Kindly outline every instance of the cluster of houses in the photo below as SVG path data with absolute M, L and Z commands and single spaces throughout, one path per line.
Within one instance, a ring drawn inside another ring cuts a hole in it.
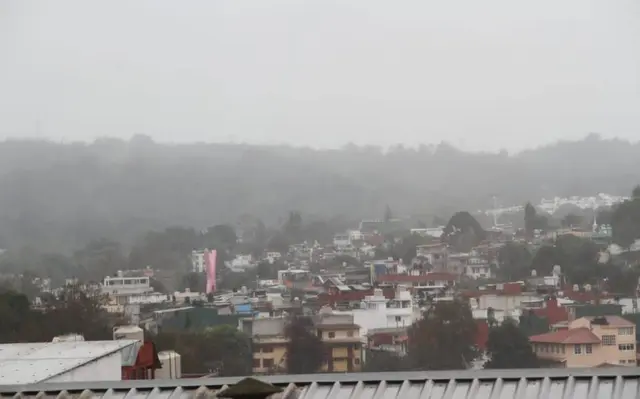
M 238 255 L 226 265 L 231 271 L 245 272 L 263 261 L 282 264 L 276 279 L 251 282 L 236 292 L 217 292 L 213 295 L 190 291 L 165 294 L 154 292 L 151 284 L 152 270 L 122 272 L 105 278 L 100 288 L 108 297 L 107 310 L 128 315 L 132 324 L 139 325 L 150 331 L 193 330 L 224 324 L 235 326 L 251 338 L 254 350 L 253 369 L 254 374 L 271 374 L 286 371 L 288 337 L 284 332 L 290 314 L 310 315 L 314 331 L 328 349 L 321 371 L 330 372 L 360 371 L 370 351 L 390 351 L 402 356 L 407 354 L 408 328 L 421 318 L 424 310 L 438 302 L 464 298 L 469 304 L 478 328 L 474 344 L 481 350 L 486 349 L 489 327 L 509 319 L 516 320 L 526 332 L 536 355 L 558 367 L 636 366 L 636 326 L 640 321 L 636 298 L 619 298 L 589 287 L 565 286 L 559 267 L 549 276 L 532 276 L 525 281 L 482 285 L 475 289 L 466 288 L 466 282 L 491 280 L 499 268 L 498 253 L 506 242 L 515 238 L 499 231 L 490 235 L 490 239 L 463 253 L 440 241 L 444 228 L 414 229 L 409 233 L 433 238 L 429 244 L 417 245 L 414 258 L 407 262 L 395 258 L 376 259 L 377 249 L 389 244 L 377 229 L 382 224 L 389 226 L 389 221 L 362 221 L 358 229 L 336 235 L 330 245 L 303 243 L 292 245 L 287 253 L 265 252 L 259 260 L 247 255 Z M 585 232 L 569 229 L 552 233 L 578 235 L 595 240 L 610 239 L 610 227 L 594 225 L 592 232 Z M 192 271 L 206 273 L 206 251 L 192 251 Z M 546 235 L 534 237 L 534 244 L 554 237 Z

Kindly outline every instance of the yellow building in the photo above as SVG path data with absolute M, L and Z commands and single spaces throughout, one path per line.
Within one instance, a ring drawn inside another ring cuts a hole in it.
M 326 350 L 326 358 L 321 371 L 328 372 L 356 372 L 361 370 L 362 364 L 362 338 L 360 334 L 360 327 L 353 322 L 353 315 L 348 315 L 320 314 L 314 320 L 314 325 L 316 329 L 317 336 L 321 339 Z
M 253 366 L 252 370 L 254 374 L 272 374 L 286 370 L 286 353 L 288 340 L 285 335 L 286 318 L 282 317 L 276 317 L 272 318 L 248 318 L 240 320 L 240 330 L 252 338 L 253 357 Z
M 583 317 L 570 322 L 568 329 L 529 337 L 533 350 L 539 358 L 558 362 L 566 367 L 595 367 L 605 365 L 636 366 L 636 329 L 634 324 L 619 316 L 600 316 L 596 317 Z
M 320 371 L 329 372 L 356 372 L 361 370 L 362 362 L 362 338 L 360 334 L 360 327 L 353 322 L 353 315 L 337 315 L 325 313 L 312 317 L 314 331 L 321 340 L 326 351 L 325 360 Z M 251 337 L 253 350 L 253 366 L 252 370 L 254 374 L 273 374 L 287 371 L 287 353 L 288 339 L 285 334 L 286 318 L 279 317 L 277 318 L 249 318 L 241 320 L 240 329 Z
M 252 338 L 253 350 L 253 366 L 252 370 L 254 374 L 272 374 L 286 369 L 286 355 L 288 339 L 283 336 L 256 336 Z

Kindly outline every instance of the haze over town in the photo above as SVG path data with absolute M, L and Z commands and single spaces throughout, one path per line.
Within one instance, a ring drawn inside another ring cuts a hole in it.
M 5 0 L 0 7 L 0 397 L 211 397 L 269 399 L 350 398 L 503 398 L 636 397 L 640 380 L 640 62 L 640 3 L 636 0 L 441 1 L 323 0 L 155 0 L 91 2 L 84 0 Z
M 639 3 L 634 0 L 581 0 L 516 2 L 505 0 L 430 2 L 407 0 L 397 4 L 379 0 L 356 0 L 344 2 L 278 0 L 268 1 L 196 0 L 178 4 L 171 0 L 113 1 L 97 3 L 78 0 L 43 1 L 4 1 L 0 24 L 0 137 L 33 137 L 67 141 L 88 140 L 104 136 L 128 138 L 134 134 L 146 134 L 161 142 L 238 142 L 338 148 L 350 142 L 360 145 L 437 144 L 444 140 L 464 150 L 517 151 L 564 139 L 577 140 L 594 131 L 606 138 L 639 139 L 640 123 L 640 44 Z

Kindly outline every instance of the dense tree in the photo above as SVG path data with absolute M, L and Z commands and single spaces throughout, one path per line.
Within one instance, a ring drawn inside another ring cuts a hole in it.
M 82 277 L 92 281 L 101 281 L 106 276 L 114 275 L 120 270 L 128 269 L 128 262 L 126 257 L 120 244 L 116 242 L 106 239 L 99 240 L 91 241 L 87 246 L 74 254 L 74 259 L 82 272 Z
M 107 340 L 112 339 L 112 326 L 123 320 L 113 320 L 104 308 L 107 298 L 101 293 L 99 288 L 85 287 L 78 285 L 68 285 L 50 302 L 46 305 L 44 322 L 51 337 L 64 334 L 77 333 L 83 335 L 86 340 Z
M 293 315 L 288 322 L 285 331 L 287 337 L 288 337 L 286 365 L 288 374 L 311 374 L 317 372 L 325 359 L 325 349 L 322 342 L 313 331 L 313 324 L 311 319 L 305 316 Z
M 225 250 L 229 250 L 235 247 L 238 238 L 235 231 L 232 226 L 225 224 L 216 225 L 207 229 L 201 236 L 200 241 L 199 248 L 203 248 Z
M 587 195 L 597 191 L 618 194 L 621 187 L 631 187 L 639 181 L 640 145 L 616 140 L 586 140 L 560 143 L 506 157 L 500 154 L 466 153 L 444 143 L 422 151 L 406 148 L 388 152 L 362 147 L 355 151 L 302 149 L 283 146 L 252 146 L 244 144 L 201 144 L 164 145 L 147 140 L 102 139 L 89 144 L 10 140 L 0 143 L 0 187 L 0 236 L 2 247 L 12 249 L 30 245 L 44 252 L 70 253 L 101 237 L 119 241 L 127 248 L 147 230 L 157 231 L 176 224 L 191 226 L 199 230 L 215 224 L 232 222 L 248 211 L 271 227 L 292 208 L 321 218 L 345 214 L 357 220 L 381 213 L 386 203 L 393 203 L 397 215 L 428 206 L 430 214 L 447 214 L 456 209 L 477 209 L 493 193 L 500 192 L 504 203 L 520 203 L 545 196 Z M 594 154 L 599 154 L 601 162 L 593 162 Z M 415 184 L 426 180 L 430 184 Z
M 605 267 L 598 264 L 599 254 L 599 249 L 592 241 L 567 234 L 557 238 L 553 246 L 549 245 L 544 246 L 538 249 L 532 261 L 531 269 L 536 270 L 539 276 L 551 274 L 555 265 L 561 266 L 562 272 L 571 284 L 594 284 L 604 277 Z
M 547 216 L 538 214 L 534 206 L 529 202 L 525 205 L 524 214 L 525 230 L 528 240 L 532 238 L 535 230 L 547 230 L 549 226 L 549 221 Z
M 393 218 L 393 214 L 391 209 L 389 205 L 387 204 L 385 207 L 385 209 L 383 219 L 385 223 L 386 223 L 390 222 Z
M 537 215 L 537 212 L 534 206 L 528 201 L 525 206 L 524 212 L 525 230 L 528 238 L 532 238 L 535 227 Z
M 181 280 L 179 286 L 182 291 L 188 289 L 192 292 L 204 292 L 206 287 L 206 281 L 207 277 L 205 273 L 193 272 L 187 272 L 182 275 Z
M 191 251 L 200 247 L 201 238 L 197 232 L 193 229 L 185 228 L 174 226 L 159 232 L 155 231 L 148 232 L 143 238 L 138 241 L 131 251 L 129 258 L 129 264 L 131 269 L 139 269 L 149 266 L 155 269 L 170 270 L 190 270 L 191 266 L 190 257 Z
M 0 317 L 2 321 L 0 324 L 0 343 L 23 342 L 32 342 L 43 341 L 46 337 L 42 322 L 42 313 L 31 309 L 29 300 L 27 296 L 10 290 L 0 290 Z
M 423 318 L 409 328 L 409 358 L 413 367 L 422 370 L 443 370 L 466 369 L 477 356 L 477 352 L 474 347 L 474 341 L 476 330 L 476 325 L 468 304 L 459 300 L 449 302 L 439 302 L 424 312 Z
M 121 321 L 110 317 L 103 308 L 104 298 L 96 291 L 90 288 L 75 286 L 66 286 L 58 296 L 49 296 L 42 309 L 32 309 L 28 298 L 24 295 L 9 291 L 0 292 L 0 317 L 4 320 L 0 324 L 0 342 L 42 342 L 50 341 L 55 336 L 73 333 L 80 334 L 88 340 L 112 340 L 112 327 Z
M 510 319 L 506 319 L 501 325 L 491 328 L 489 334 L 487 345 L 487 350 L 489 359 L 485 364 L 483 368 L 492 369 L 538 368 L 538 360 L 531 347 L 528 338 L 518 327 L 514 321 Z
M 515 281 L 525 279 L 531 275 L 530 269 L 532 260 L 532 255 L 531 254 L 525 245 L 513 242 L 509 242 L 499 250 L 498 259 L 499 266 L 497 273 L 500 278 L 505 281 Z
M 623 296 L 634 297 L 637 295 L 637 291 L 640 275 L 640 270 L 636 267 L 629 267 L 613 263 L 609 263 L 601 266 L 603 280 L 608 291 Z
M 243 286 L 249 288 L 255 288 L 258 277 L 255 270 L 250 269 L 244 272 L 234 272 L 227 268 L 223 268 L 217 275 L 217 290 L 229 290 L 236 291 L 240 290 Z
M 281 261 L 276 261 L 272 263 L 268 261 L 261 261 L 256 268 L 256 273 L 258 278 L 263 279 L 277 279 L 279 270 L 286 269 L 286 267 Z
M 251 342 L 249 338 L 233 326 L 223 325 L 200 332 L 161 332 L 152 338 L 159 350 L 176 350 L 182 357 L 182 373 L 195 375 L 214 374 L 221 376 L 242 376 L 251 374 L 252 364 L 252 357 Z
M 393 352 L 380 350 L 368 350 L 366 356 L 366 361 L 363 366 L 362 371 L 365 372 L 388 372 L 409 371 L 411 368 L 408 358 L 399 355 Z
M 640 194 L 638 186 L 633 191 L 631 199 L 615 206 L 611 218 L 613 241 L 622 247 L 628 249 L 638 239 L 640 239 L 640 197 L 635 194 Z
M 451 217 L 444 230 L 442 238 L 445 241 L 461 252 L 467 252 L 485 238 L 486 234 L 478 222 L 469 212 L 462 211 L 456 213 Z
M 570 228 L 579 227 L 583 222 L 583 217 L 574 213 L 569 213 L 563 218 L 561 224 L 565 227 Z
M 287 253 L 289 249 L 289 245 L 292 243 L 289 239 L 285 234 L 280 232 L 276 232 L 270 237 L 267 243 L 267 249 L 271 251 L 276 251 L 282 253 Z
M 292 211 L 288 213 L 288 217 L 282 229 L 284 234 L 291 240 L 298 242 L 301 234 L 303 223 L 301 214 L 297 211 Z

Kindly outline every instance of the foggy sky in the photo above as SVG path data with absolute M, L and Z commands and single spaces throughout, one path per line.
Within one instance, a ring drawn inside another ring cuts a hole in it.
M 349 142 L 377 145 L 435 143 L 445 140 L 461 148 L 477 150 L 520 149 L 563 139 L 578 139 L 591 132 L 635 140 L 640 139 L 640 2 L 636 0 L 446 0 L 188 0 L 101 0 L 3 0 L 0 4 L 0 137 L 44 137 L 60 140 L 89 140 L 101 136 L 128 137 L 139 132 L 166 142 L 206 141 L 339 147 Z

